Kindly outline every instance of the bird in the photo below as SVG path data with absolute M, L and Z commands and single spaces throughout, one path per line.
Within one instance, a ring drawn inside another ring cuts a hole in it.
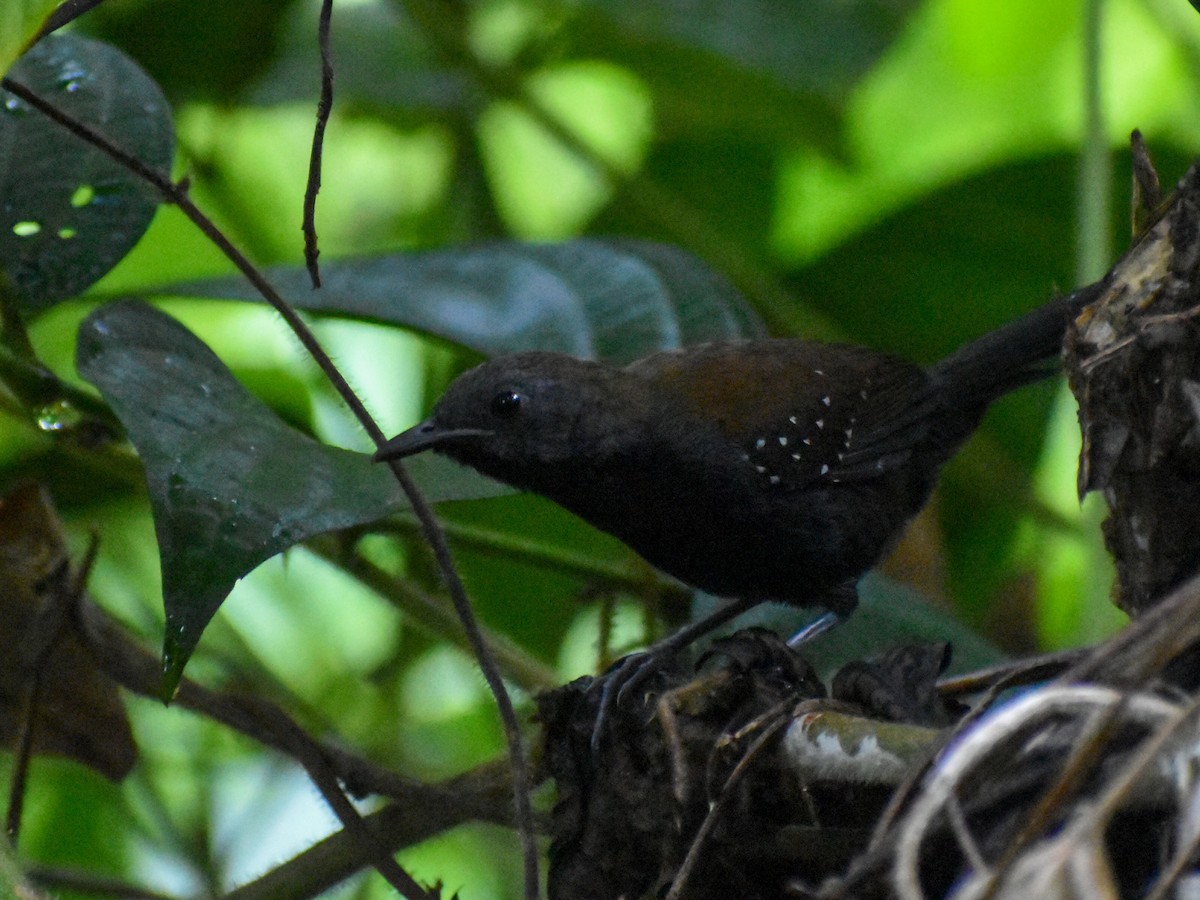
M 676 649 L 761 602 L 823 608 L 827 613 L 792 643 L 810 638 L 850 614 L 857 602 L 856 583 L 886 552 L 930 497 L 940 468 L 971 435 L 994 399 L 1051 373 L 1069 323 L 1103 292 L 1103 280 L 1055 299 L 967 344 L 927 369 L 895 354 L 859 346 L 784 337 L 715 342 L 656 352 L 621 368 L 539 349 L 494 357 L 457 377 L 435 403 L 427 419 L 381 444 L 373 458 L 386 462 L 431 449 L 513 487 L 546 496 L 594 526 L 617 537 L 655 567 L 689 585 L 731 602 L 667 639 L 661 647 Z

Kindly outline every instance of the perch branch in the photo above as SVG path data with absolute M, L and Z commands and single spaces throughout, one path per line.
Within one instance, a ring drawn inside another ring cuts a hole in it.
M 440 785 L 428 785 L 404 778 L 351 751 L 311 738 L 282 708 L 264 699 L 210 690 L 184 676 L 175 701 L 178 706 L 217 722 L 326 775 L 331 775 L 356 793 L 384 795 L 397 801 L 398 812 L 390 813 L 388 830 L 371 829 L 390 854 L 404 842 L 421 839 L 472 819 L 512 825 L 512 807 L 503 797 L 511 791 L 511 783 L 505 775 L 486 768 Z M 122 687 L 140 696 L 158 700 L 158 665 L 154 656 L 134 641 L 99 608 L 86 599 L 77 610 L 78 633 L 100 669 Z M 348 844 L 335 860 L 322 854 L 326 867 L 306 863 L 310 878 L 337 862 L 337 870 L 344 872 L 329 883 L 335 883 L 370 861 L 367 846 L 356 844 L 353 826 L 340 833 Z M 415 822 L 410 810 L 423 810 Z M 436 818 L 425 815 L 428 810 L 438 810 Z M 357 868 L 343 871 L 352 859 Z

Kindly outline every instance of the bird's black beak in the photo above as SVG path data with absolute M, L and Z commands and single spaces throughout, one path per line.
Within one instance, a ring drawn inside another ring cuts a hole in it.
M 377 462 L 404 458 L 463 438 L 485 436 L 491 433 L 481 429 L 445 429 L 438 426 L 431 420 L 427 420 L 397 435 L 379 447 L 372 457 Z

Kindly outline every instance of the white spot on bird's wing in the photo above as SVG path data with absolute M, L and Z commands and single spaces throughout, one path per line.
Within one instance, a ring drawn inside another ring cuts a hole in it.
M 817 419 L 815 423 L 818 429 L 823 429 L 825 424 L 824 418 L 820 419 Z
M 779 436 L 778 439 L 780 446 L 785 447 L 788 445 L 788 438 L 785 436 Z
M 766 467 L 759 465 L 755 467 L 756 471 L 760 474 L 766 473 Z
M 823 396 L 821 401 L 824 406 L 829 407 L 831 404 L 831 400 L 830 396 L 826 395 L 827 396 Z
M 828 464 L 822 464 L 820 471 L 820 475 L 824 475 L 828 473 L 830 468 Z
M 791 454 L 791 458 L 795 461 L 799 462 L 801 459 L 801 454 L 797 453 Z
M 807 437 L 802 440 L 802 442 L 807 446 L 812 446 L 812 439 Z
M 756 449 L 764 449 L 766 442 L 764 438 L 760 438 L 756 440 L 755 445 Z
M 797 417 L 795 416 L 790 416 L 788 420 L 792 425 L 796 425 L 798 424 Z
M 774 485 L 779 484 L 781 480 L 779 475 L 771 475 L 769 479 L 770 484 Z
M 813 371 L 815 375 L 820 376 L 824 376 L 825 372 L 822 370 L 818 369 L 814 369 Z

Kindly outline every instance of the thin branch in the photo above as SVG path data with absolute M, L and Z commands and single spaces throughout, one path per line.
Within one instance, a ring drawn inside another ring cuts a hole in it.
M 728 777 L 717 800 L 711 803 L 707 815 L 696 833 L 665 900 L 681 900 L 685 895 L 690 881 L 695 871 L 708 838 L 724 813 L 735 799 L 735 790 L 754 761 L 784 726 L 790 723 L 791 717 L 785 714 L 788 707 L 795 704 L 790 700 L 781 703 L 761 718 L 771 719 L 762 732 L 749 746 Z
M 332 108 L 334 76 L 330 43 L 330 30 L 332 7 L 332 0 L 323 0 L 319 18 L 318 37 L 322 69 L 320 98 L 318 103 L 304 201 L 303 223 L 302 227 L 305 241 L 305 261 L 314 289 L 322 287 L 318 263 L 319 252 L 315 220 L 316 199 L 320 189 L 324 136 Z
M 26 86 L 5 77 L 0 82 L 1 86 L 81 139 L 99 149 L 136 176 L 155 188 L 167 202 L 178 207 L 193 223 L 239 270 L 263 297 L 284 319 L 306 351 L 314 360 L 376 444 L 381 444 L 385 436 L 317 340 L 312 331 L 298 314 L 245 256 L 190 199 L 186 179 L 177 183 L 111 142 L 107 137 L 57 108 Z
M 1192 697 L 1188 704 L 1180 706 L 1173 718 L 1166 719 L 1156 732 L 1144 740 L 1136 755 L 1113 780 L 1100 797 L 1092 813 L 1095 823 L 1095 833 L 1099 844 L 1108 825 L 1120 811 L 1121 807 L 1134 793 L 1147 772 L 1156 767 L 1168 767 L 1168 744 L 1187 726 L 1194 735 L 1196 717 L 1200 710 L 1200 695 Z M 1200 833 L 1195 833 L 1184 846 L 1177 848 L 1170 862 L 1160 870 L 1158 881 L 1146 895 L 1146 900 L 1163 900 L 1172 894 L 1172 890 L 1184 871 L 1191 867 L 1197 849 L 1200 845 Z
M 428 892 L 398 865 L 386 846 L 368 825 L 345 794 L 320 745 L 282 711 L 270 704 L 248 698 L 254 712 L 262 716 L 268 727 L 289 747 L 291 754 L 303 767 L 345 829 L 360 846 L 367 848 L 371 864 L 401 895 L 412 900 L 437 900 L 441 891 Z
M 12 281 L 4 273 L 0 273 L 0 343 L 19 359 L 27 363 L 36 364 L 37 358 L 18 308 L 17 293 Z
M 551 542 L 535 539 L 524 535 L 516 536 L 496 528 L 446 521 L 443 530 L 456 547 L 466 547 L 497 558 L 527 562 L 541 569 L 556 571 L 604 588 L 613 588 L 633 594 L 644 600 L 677 604 L 678 609 L 685 609 L 692 596 L 692 591 L 673 579 L 663 575 L 629 552 L 625 559 L 610 560 L 591 553 L 573 550 Z M 389 519 L 369 525 L 363 533 L 412 535 L 419 532 L 419 522 L 411 515 L 401 512 Z
M 45 866 L 31 866 L 28 870 L 29 878 L 41 886 L 97 896 L 106 896 L 123 900 L 180 900 L 177 897 L 126 883 L 122 881 L 90 873 L 80 872 L 64 868 Z
M 72 576 L 68 557 L 64 555 L 53 570 L 46 586 L 38 591 L 42 603 L 32 628 L 18 654 L 22 669 L 31 675 L 10 782 L 9 803 L 6 819 L 6 832 L 15 847 L 18 840 L 29 766 L 32 756 L 45 683 L 42 676 L 69 625 L 81 599 L 84 586 L 95 562 L 99 545 L 98 537 L 93 532 L 84 558 L 76 573 Z
M 398 479 L 422 525 L 422 532 L 432 550 L 482 672 L 496 701 L 504 728 L 513 774 L 513 787 L 517 822 L 522 845 L 525 891 L 526 900 L 537 900 L 539 881 L 539 864 L 531 797 L 532 779 L 513 705 L 494 658 L 487 646 L 466 594 L 465 588 L 454 565 L 447 541 L 426 499 L 418 490 L 400 460 L 392 460 L 388 463 Z
M 102 4 L 105 0 L 64 0 L 50 15 L 45 21 L 34 42 L 59 29 L 94 8 Z
M 453 608 L 444 597 L 432 595 L 422 590 L 409 580 L 397 577 L 371 561 L 356 549 L 348 548 L 336 535 L 323 535 L 308 539 L 304 546 L 310 551 L 339 568 L 401 609 L 416 626 L 439 638 L 469 650 Z M 548 689 L 561 682 L 556 672 L 502 634 L 485 630 L 484 637 L 506 676 L 529 692 Z
M 952 796 L 996 759 L 1009 759 L 1049 722 L 1061 723 L 1065 716 L 1083 730 L 1072 737 L 1055 784 L 1041 796 L 1032 812 L 1024 816 L 1021 830 L 998 859 L 975 894 L 980 897 L 990 896 L 1006 873 L 1017 843 L 1025 846 L 1043 830 L 1051 805 L 1071 791 L 1084 771 L 1090 769 L 1096 736 L 1108 730 L 1118 709 L 1122 721 L 1156 727 L 1175 709 L 1170 703 L 1148 694 L 1129 694 L 1090 685 L 1048 686 L 1001 707 L 960 737 L 940 758 L 937 769 L 926 778 L 923 788 L 890 838 L 894 847 L 890 862 L 892 892 L 903 898 L 924 898 L 920 875 L 921 863 L 929 861 L 922 851 Z M 846 889 L 842 897 L 854 892 Z
M 1105 0 L 1084 0 L 1082 17 L 1084 58 L 1083 63 L 1084 136 L 1077 177 L 1076 221 L 1078 226 L 1076 272 L 1077 283 L 1088 283 L 1105 271 L 1111 250 L 1110 215 L 1112 188 L 1112 166 L 1104 114 L 1102 67 L 1103 58 L 1102 37 Z
M 1028 660 L 986 668 L 965 676 L 941 680 L 936 687 L 943 696 L 952 697 L 986 688 L 985 692 L 951 730 L 929 746 L 924 763 L 912 767 L 907 777 L 893 793 L 882 813 L 877 819 L 866 851 L 856 861 L 844 880 L 849 885 L 866 876 L 890 857 L 897 837 L 896 830 L 897 821 L 913 799 L 918 796 L 926 775 L 937 756 L 943 749 L 956 743 L 981 719 L 990 711 L 998 698 L 1012 687 L 1028 683 L 1032 678 L 1045 677 L 1047 673 L 1060 671 L 1060 667 L 1074 657 L 1076 651 L 1065 651 Z
M 41 704 L 43 683 L 39 669 L 33 672 L 23 713 L 21 725 L 11 773 L 9 791 L 9 801 L 5 822 L 5 833 L 14 846 L 18 841 L 29 767 L 33 748 L 39 709 Z
M 175 204 L 238 269 L 280 315 L 346 403 L 376 446 L 382 446 L 386 437 L 305 322 L 246 257 L 189 198 L 186 180 L 176 183 L 112 143 L 105 136 L 62 111 L 25 86 L 5 76 L 0 85 L 78 137 L 91 144 L 160 192 L 168 203 Z M 444 536 L 428 502 L 424 498 L 400 460 L 391 460 L 388 464 L 422 524 L 423 533 L 433 550 L 437 563 L 481 669 L 496 702 L 504 729 L 513 772 L 514 801 L 524 856 L 527 897 L 537 897 L 538 855 L 530 796 L 531 778 L 515 710 L 493 657 L 489 653 Z
M 261 698 L 210 690 L 184 677 L 174 701 L 180 707 L 205 716 L 287 756 L 303 766 L 341 820 L 346 832 L 359 843 L 359 861 L 380 864 L 394 876 L 399 868 L 390 857 L 393 848 L 367 827 L 338 785 L 339 780 L 364 793 L 378 793 L 396 797 L 404 808 L 441 808 L 449 821 L 446 827 L 474 818 L 507 821 L 501 810 L 458 799 L 452 791 L 404 779 L 351 752 L 315 740 L 279 706 Z M 101 671 L 130 692 L 158 700 L 159 667 L 153 654 L 141 647 L 92 603 L 84 602 L 77 611 L 77 633 Z M 426 898 L 431 896 L 403 873 L 404 896 Z
M 364 864 L 362 848 L 343 830 L 315 843 L 291 859 L 225 895 L 223 900 L 305 900 L 319 895 L 358 871 Z M 365 817 L 373 831 L 393 850 L 414 845 L 461 822 L 454 806 L 436 801 L 419 803 L 404 800 L 386 807 Z M 511 807 L 505 800 L 511 790 L 506 760 L 503 768 L 489 764 L 437 787 L 454 796 L 458 805 L 478 803 L 481 813 L 474 818 L 489 820 L 489 811 Z M 510 815 L 502 824 L 512 824 Z

